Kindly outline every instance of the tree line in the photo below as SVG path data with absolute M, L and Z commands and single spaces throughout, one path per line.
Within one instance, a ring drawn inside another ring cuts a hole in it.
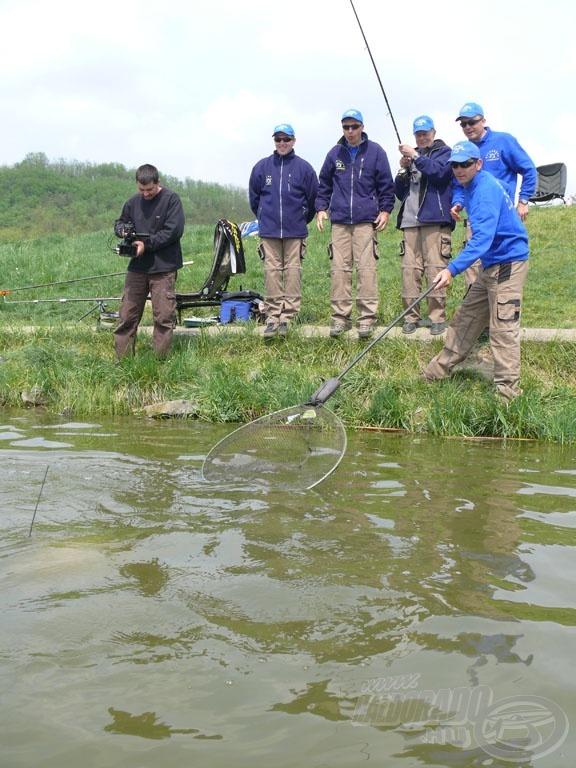
M 11 166 L 0 166 L 0 241 L 14 241 L 42 236 L 54 232 L 70 235 L 111 229 L 125 201 L 136 192 L 134 175 L 136 168 L 127 168 L 118 163 L 95 164 L 61 159 L 51 162 L 43 152 L 28 153 L 22 161 Z M 239 223 L 253 218 L 245 189 L 164 175 L 159 168 L 163 184 L 180 194 L 184 208 L 188 225 L 214 225 L 221 218 L 228 218 Z

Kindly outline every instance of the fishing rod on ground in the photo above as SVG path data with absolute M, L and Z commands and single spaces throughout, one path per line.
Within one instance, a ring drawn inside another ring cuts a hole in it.
M 12 305 L 23 304 L 32 304 L 55 303 L 62 304 L 76 302 L 91 302 L 95 305 L 77 319 L 77 323 L 98 310 L 101 318 L 114 317 L 113 313 L 109 312 L 106 302 L 111 301 L 120 301 L 122 297 L 99 297 L 77 298 L 43 299 L 15 300 L 7 300 L 4 296 L 4 303 Z
M 76 283 L 77 282 L 93 280 L 115 276 L 126 275 L 126 270 L 116 272 L 82 277 L 59 281 L 36 284 L 8 289 L 0 290 L 0 296 L 5 296 L 15 292 L 40 288 Z M 194 261 L 183 261 L 183 266 L 193 265 Z M 9 303 L 17 303 L 15 302 L 6 302 Z
M 126 275 L 126 270 L 121 271 L 60 281 L 24 286 L 12 289 L 0 291 L 4 303 L 9 305 L 57 303 L 62 304 L 77 302 L 86 302 L 95 303 L 93 307 L 76 321 L 79 322 L 96 311 L 99 311 L 101 318 L 106 318 L 111 316 L 105 303 L 111 301 L 120 301 L 121 297 L 117 296 L 101 297 L 65 297 L 49 299 L 20 299 L 12 300 L 6 298 L 10 294 L 19 291 L 76 283 L 77 282 L 122 275 Z M 183 262 L 183 266 L 191 265 L 195 262 L 191 260 Z
M 366 37 L 354 4 L 353 0 L 349 0 L 351 5 L 368 52 L 381 90 L 387 107 L 389 116 L 393 125 L 399 145 L 402 143 L 391 109 L 389 102 L 373 57 Z
M 102 303 L 108 301 L 117 301 L 121 300 L 121 297 L 89 297 L 85 298 L 77 297 L 72 297 L 70 298 L 44 299 L 12 300 L 4 300 L 4 303 L 12 305 L 21 304 L 62 303 L 63 304 L 73 302 L 91 302 Z

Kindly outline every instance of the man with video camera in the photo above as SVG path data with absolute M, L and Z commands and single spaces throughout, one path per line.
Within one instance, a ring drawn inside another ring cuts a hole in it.
M 114 229 L 115 235 L 124 239 L 116 251 L 130 258 L 127 270 L 123 294 L 119 310 L 119 323 L 114 332 L 116 352 L 119 358 L 134 354 L 138 327 L 149 295 L 151 300 L 153 317 L 152 347 L 158 356 L 164 357 L 170 348 L 174 329 L 176 301 L 175 290 L 177 271 L 183 266 L 182 251 L 180 241 L 184 230 L 185 220 L 181 200 L 176 193 L 160 186 L 157 167 L 146 163 L 136 170 L 137 193 L 124 204 L 120 217 L 115 222 Z

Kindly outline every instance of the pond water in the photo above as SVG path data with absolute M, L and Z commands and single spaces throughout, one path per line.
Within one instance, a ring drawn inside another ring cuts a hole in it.
M 442 440 L 380 432 L 349 432 L 347 454 L 336 472 L 312 491 L 291 494 L 270 488 L 214 486 L 201 479 L 202 458 L 230 427 L 179 421 L 107 420 L 84 424 L 36 412 L 3 412 L 0 416 L 0 684 L 2 692 L 1 768 L 182 768 L 193 765 L 215 768 L 314 768 L 366 766 L 573 766 L 576 745 L 576 675 L 573 661 L 576 638 L 576 459 L 572 450 L 530 442 Z

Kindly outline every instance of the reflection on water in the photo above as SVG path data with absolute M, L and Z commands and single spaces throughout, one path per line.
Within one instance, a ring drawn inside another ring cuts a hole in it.
M 214 486 L 201 480 L 202 459 L 227 428 L 189 422 L 118 420 L 87 424 L 30 413 L 3 413 L 0 425 L 0 496 L 1 546 L 0 683 L 3 691 L 2 768 L 150 767 L 231 766 L 437 766 L 509 765 L 520 753 L 516 743 L 509 759 L 482 749 L 486 713 L 450 721 L 449 699 L 477 692 L 489 706 L 520 697 L 535 707 L 534 696 L 551 702 L 549 754 L 523 731 L 526 765 L 570 765 L 576 738 L 559 720 L 574 721 L 576 685 L 572 662 L 576 619 L 576 460 L 569 450 L 527 442 L 440 440 L 384 433 L 350 433 L 347 455 L 336 473 L 311 492 L 287 494 L 272 487 Z M 418 709 L 392 717 L 381 695 L 387 686 L 416 697 Z

